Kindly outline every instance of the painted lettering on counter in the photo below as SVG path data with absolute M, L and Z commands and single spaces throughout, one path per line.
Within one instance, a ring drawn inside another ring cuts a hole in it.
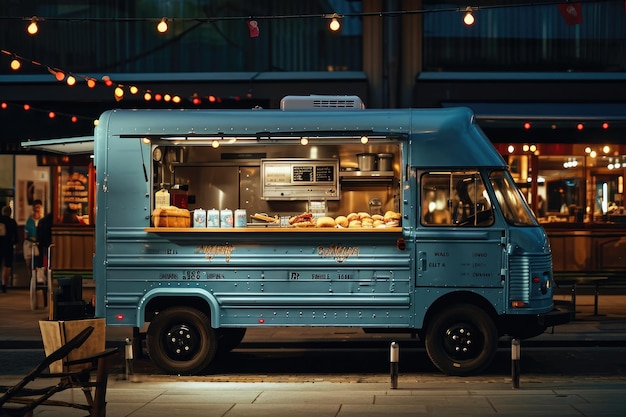
M 205 257 L 210 260 L 214 257 L 220 255 L 224 255 L 226 262 L 229 262 L 232 253 L 235 249 L 235 247 L 229 244 L 225 244 L 223 245 L 203 245 L 199 247 L 194 251 L 197 253 L 204 253 Z
M 360 251 L 360 247 L 347 247 L 341 244 L 332 244 L 327 248 L 320 246 L 318 248 L 318 255 L 322 258 L 333 258 L 337 263 L 341 263 L 348 259 L 351 256 L 359 256 Z

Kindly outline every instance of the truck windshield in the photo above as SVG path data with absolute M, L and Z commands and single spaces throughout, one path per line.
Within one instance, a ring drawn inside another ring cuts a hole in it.
M 534 226 L 538 224 L 531 210 L 527 204 L 523 196 L 515 184 L 510 175 L 507 171 L 493 171 L 490 175 L 490 181 L 495 195 L 501 208 L 503 214 L 507 222 L 513 225 L 520 226 Z

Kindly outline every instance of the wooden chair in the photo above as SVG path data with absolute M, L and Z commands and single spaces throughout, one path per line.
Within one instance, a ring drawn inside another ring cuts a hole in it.
M 0 417 L 32 416 L 34 409 L 40 405 L 46 405 L 70 407 L 88 411 L 90 417 L 104 417 L 106 413 L 106 392 L 108 373 L 108 358 L 119 349 L 110 348 L 89 356 L 77 359 L 67 360 L 70 356 L 86 342 L 94 330 L 94 326 L 88 326 L 49 355 L 16 385 L 9 387 L 0 387 L 0 392 L 5 392 L 0 398 Z M 58 393 L 73 388 L 79 388 L 84 392 L 86 403 L 54 400 L 50 398 Z M 58 379 L 57 384 L 40 388 L 26 388 L 32 382 L 41 379 Z M 59 361 L 63 362 L 63 372 L 52 372 L 53 365 Z M 95 379 L 91 378 L 91 373 L 95 371 Z

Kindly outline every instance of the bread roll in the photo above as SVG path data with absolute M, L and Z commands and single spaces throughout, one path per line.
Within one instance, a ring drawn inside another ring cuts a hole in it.
M 318 218 L 316 224 L 317 227 L 335 227 L 335 221 L 336 220 L 331 217 L 325 216 Z
M 365 212 L 359 212 L 358 215 L 360 220 L 368 219 L 372 217 L 371 216 L 369 213 Z
M 353 213 L 348 214 L 347 217 L 348 222 L 350 222 L 354 220 L 359 220 L 359 218 L 358 214 L 353 212 Z
M 361 221 L 359 220 L 353 220 L 349 222 L 349 228 L 361 228 Z
M 337 226 L 344 227 L 348 227 L 349 223 L 349 222 L 346 216 L 344 216 L 340 215 L 335 218 L 335 223 Z
M 375 214 L 371 216 L 374 221 L 382 221 L 384 220 L 384 216 L 379 214 Z

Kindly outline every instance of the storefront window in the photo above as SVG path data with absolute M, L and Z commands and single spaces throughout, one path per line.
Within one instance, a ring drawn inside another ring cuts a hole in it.
M 591 146 L 580 144 L 538 144 L 531 150 L 521 145 L 509 146 L 499 145 L 500 151 L 508 159 L 516 184 L 542 223 L 626 223 L 623 198 L 624 190 L 624 177 L 626 173 L 626 147 L 619 145 L 601 145 Z
M 88 167 L 62 167 L 60 170 L 59 180 L 58 219 L 58 223 L 67 224 L 89 224 L 89 192 Z

